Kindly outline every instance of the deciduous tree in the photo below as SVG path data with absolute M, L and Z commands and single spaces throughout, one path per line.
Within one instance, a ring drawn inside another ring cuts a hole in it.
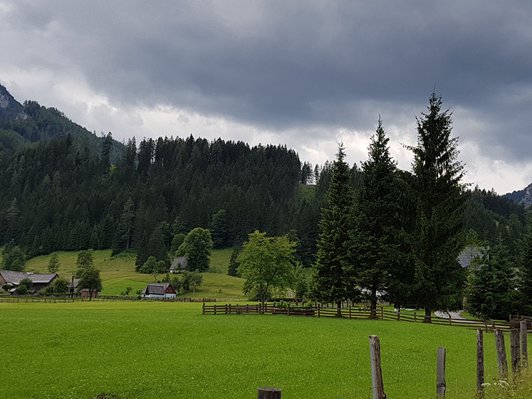
M 60 264 L 59 262 L 57 253 L 53 253 L 51 257 L 50 258 L 48 265 L 48 269 L 49 273 L 55 273 L 59 270 Z
M 191 270 L 196 270 L 202 272 L 208 270 L 210 261 L 210 252 L 213 246 L 210 231 L 203 228 L 197 227 L 190 231 L 185 238 L 185 239 L 177 251 L 178 256 L 187 256 L 188 268 Z
M 244 286 L 244 294 L 257 297 L 259 301 L 264 303 L 270 296 L 273 289 L 277 289 L 281 290 L 289 287 L 293 279 L 295 259 L 295 244 L 289 240 L 287 236 L 273 237 L 269 237 L 264 233 L 256 231 L 249 235 L 248 240 L 244 243 L 241 251 L 237 258 L 239 265 L 238 272 L 241 277 L 246 279 Z

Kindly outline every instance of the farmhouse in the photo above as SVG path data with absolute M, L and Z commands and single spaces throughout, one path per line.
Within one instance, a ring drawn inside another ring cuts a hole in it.
M 480 260 L 486 251 L 488 249 L 483 247 L 474 245 L 468 245 L 462 250 L 457 259 L 462 268 L 468 268 L 474 260 Z
M 74 295 L 77 292 L 81 298 L 90 298 L 91 296 L 90 290 L 86 288 L 80 289 L 79 288 L 80 279 L 73 276 L 70 283 L 69 284 L 69 291 L 70 295 Z M 100 291 L 93 291 L 92 294 L 92 298 L 96 298 L 98 296 L 99 292 Z
M 186 256 L 182 256 L 180 257 L 176 257 L 173 261 L 170 268 L 170 273 L 179 273 L 183 271 L 188 269 L 188 261 Z
M 39 274 L 35 273 L 21 272 L 6 270 L 0 270 L 0 287 L 6 287 L 7 290 L 11 291 L 20 285 L 20 281 L 27 278 L 32 281 L 31 291 L 38 291 L 45 288 L 53 282 L 58 277 L 58 273 L 48 274 Z
M 172 285 L 168 283 L 160 283 L 158 284 L 148 284 L 144 291 L 142 296 L 145 298 L 164 299 L 174 299 L 177 295 L 176 291 Z

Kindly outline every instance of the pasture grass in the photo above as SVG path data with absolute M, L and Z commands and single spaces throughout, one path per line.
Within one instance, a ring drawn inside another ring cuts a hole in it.
M 11 398 L 94 398 L 103 392 L 119 399 L 152 398 L 180 398 L 215 399 L 255 398 L 258 385 L 281 387 L 284 399 L 321 398 L 325 399 L 370 398 L 370 379 L 368 335 L 380 336 L 385 390 L 389 398 L 435 398 L 435 366 L 437 347 L 447 347 L 447 398 L 473 398 L 475 386 L 476 331 L 463 328 L 387 321 L 303 318 L 266 315 L 201 315 L 201 304 L 192 303 L 128 302 L 112 301 L 57 304 L 29 303 L 13 304 L 0 302 L 0 334 L 3 344 L 3 360 L 0 365 L 3 394 Z M 487 381 L 494 381 L 496 374 L 495 346 L 492 333 L 485 336 Z
M 128 286 L 132 288 L 130 295 L 134 295 L 145 288 L 147 284 L 157 281 L 153 275 L 135 272 L 135 252 L 125 252 L 111 257 L 111 250 L 98 250 L 93 252 L 94 265 L 100 270 L 103 286 L 102 295 L 119 295 L 125 291 Z M 186 297 L 209 298 L 245 299 L 242 293 L 244 280 L 226 275 L 232 249 L 212 250 L 211 263 L 211 268 L 208 273 L 203 273 L 203 285 L 194 293 L 186 293 Z M 68 280 L 76 270 L 76 263 L 78 252 L 57 252 L 60 265 L 58 274 Z M 51 254 L 31 258 L 26 264 L 25 270 L 34 272 L 47 273 L 48 264 Z M 158 275 L 157 280 L 163 279 L 164 275 Z

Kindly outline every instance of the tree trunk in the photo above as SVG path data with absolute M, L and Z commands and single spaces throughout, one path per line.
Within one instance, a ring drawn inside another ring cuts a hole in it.
M 342 301 L 340 300 L 339 299 L 336 303 L 337 308 L 336 317 L 342 317 L 341 311 L 342 305 Z
M 377 317 L 377 292 L 376 288 L 372 288 L 371 290 L 370 303 L 370 318 L 372 319 L 376 319 Z
M 431 308 L 429 307 L 425 307 L 425 314 L 423 322 L 426 323 L 431 323 Z

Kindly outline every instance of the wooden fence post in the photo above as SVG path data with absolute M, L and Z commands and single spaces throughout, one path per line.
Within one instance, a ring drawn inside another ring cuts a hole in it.
M 496 328 L 495 333 L 495 338 L 497 355 L 499 375 L 500 379 L 508 379 L 508 367 L 507 363 L 506 350 L 504 342 L 504 335 L 502 331 Z
M 202 307 L 202 314 L 205 315 L 205 302 L 203 302 Z
M 349 319 L 353 318 L 352 317 L 352 307 L 353 306 L 349 305 Z
M 519 372 L 520 366 L 520 350 L 519 329 L 511 329 L 510 334 L 511 361 L 512 372 L 514 376 Z
M 398 308 L 397 315 L 397 320 L 400 321 L 401 319 L 401 313 L 400 308 Z
M 259 387 L 258 390 L 258 399 L 281 399 L 281 390 L 276 388 L 263 388 Z
M 527 320 L 523 320 L 521 321 L 520 322 L 520 331 L 521 351 L 522 367 L 527 369 L 528 365 L 528 361 L 527 340 L 527 333 L 528 335 L 527 326 Z
M 414 322 L 417 322 L 417 314 L 418 313 L 414 312 Z
M 482 329 L 478 329 L 477 332 L 477 394 L 481 397 L 483 396 L 484 372 L 484 362 L 483 333 Z
M 217 312 L 217 306 L 215 303 L 214 308 L 214 312 L 213 312 L 215 316 Z
M 378 336 L 373 335 L 369 336 L 370 346 L 370 359 L 371 363 L 372 385 L 373 399 L 385 399 L 386 397 L 384 391 L 382 373 L 381 365 L 381 361 L 380 342 Z
M 437 353 L 437 382 L 436 386 L 437 398 L 441 398 L 445 397 L 446 389 L 445 370 L 446 364 L 446 349 L 440 346 Z
M 317 309 L 317 315 L 319 319 L 320 317 L 320 308 L 321 306 L 318 302 Z
M 380 311 L 381 315 L 381 320 L 384 320 L 384 313 L 383 306 L 381 306 L 381 313 Z

